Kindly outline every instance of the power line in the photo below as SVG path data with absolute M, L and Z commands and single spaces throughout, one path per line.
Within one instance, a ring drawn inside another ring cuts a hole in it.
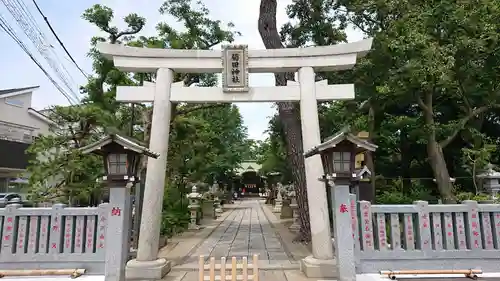
M 48 26 L 52 33 L 55 37 L 63 49 L 70 59 L 80 71 L 87 79 L 89 78 L 88 76 L 83 70 L 76 62 L 69 52 L 52 27 L 48 19 L 43 13 L 37 4 L 35 0 L 33 0 L 33 2 L 38 11 Z
M 46 42 L 48 41 L 45 35 L 40 29 L 37 23 L 29 9 L 24 2 L 25 1 L 19 0 L 15 0 L 18 4 L 20 7 L 21 11 L 23 11 L 26 15 L 26 17 L 30 23 L 32 27 L 34 27 L 36 30 L 41 39 Z M 73 79 L 71 75 L 62 62 L 57 53 L 49 43 L 49 48 L 52 52 L 56 58 L 56 61 L 59 61 L 59 63 L 63 70 L 67 75 L 73 84 L 77 84 Z
M 73 90 L 78 88 L 77 86 L 69 85 L 72 84 L 68 80 L 74 81 L 62 62 L 58 58 L 52 45 L 48 43 L 45 36 L 39 27 L 32 15 L 22 1 L 18 0 L 1 0 L 13 17 L 19 26 L 34 45 L 40 54 L 43 56 L 60 80 L 69 91 L 69 92 L 76 101 L 79 101 L 79 95 Z M 53 59 L 54 55 L 56 59 Z
M 2 15 L 0 13 L 0 28 L 4 30 L 6 34 L 8 34 L 21 48 L 30 58 L 42 71 L 45 75 L 51 82 L 68 101 L 69 103 L 73 105 L 74 101 L 51 76 L 29 50 L 25 44 L 18 37 L 15 32 Z
M 61 62 L 53 60 L 50 53 L 55 54 L 50 44 L 48 44 L 46 38 L 29 11 L 24 4 L 18 1 L 20 0 L 14 0 L 15 4 L 8 0 L 1 0 L 5 6 L 17 22 L 19 27 L 21 27 L 25 34 L 31 41 L 37 49 L 39 53 L 43 56 L 55 73 L 60 79 L 76 100 L 79 100 L 78 95 L 74 92 L 73 88 L 68 81 L 67 76 L 71 76 L 67 70 Z M 61 65 L 67 74 L 61 72 L 59 68 Z

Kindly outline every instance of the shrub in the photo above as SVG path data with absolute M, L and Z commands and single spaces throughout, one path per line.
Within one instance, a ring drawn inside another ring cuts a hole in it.
M 431 192 L 427 188 L 420 184 L 416 181 L 412 181 L 412 186 L 410 190 L 403 191 L 403 186 L 401 180 L 393 180 L 390 184 L 386 184 L 383 189 L 378 192 L 375 200 L 377 204 L 411 204 L 415 201 L 421 200 L 426 201 L 432 202 L 436 202 L 438 199 L 431 195 Z
M 493 199 L 491 195 L 481 193 L 477 194 L 475 194 L 471 192 L 463 192 L 458 194 L 457 195 L 457 201 L 460 202 L 467 200 L 482 201 L 486 201 L 493 200 L 497 202 L 498 202 L 498 199 Z
M 166 186 L 163 204 L 161 235 L 171 237 L 176 234 L 181 233 L 185 230 L 189 222 L 190 218 L 188 206 L 189 204 L 188 200 L 185 195 L 180 192 L 178 188 L 171 186 Z

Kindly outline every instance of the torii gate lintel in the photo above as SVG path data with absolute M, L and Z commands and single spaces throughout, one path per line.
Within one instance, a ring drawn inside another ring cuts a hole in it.
M 170 98 L 170 102 L 203 103 L 221 103 L 244 102 L 274 102 L 297 101 L 301 100 L 300 84 L 295 81 L 288 81 L 287 86 L 271 87 L 251 87 L 247 93 L 225 93 L 221 87 L 184 87 L 183 82 L 173 83 Z M 317 101 L 345 100 L 349 100 L 355 97 L 353 84 L 344 84 L 328 85 L 327 80 L 323 80 L 315 83 L 315 97 Z M 150 82 L 148 85 L 140 86 L 118 86 L 116 97 L 117 101 L 132 103 L 145 103 L 154 101 L 155 89 L 155 83 Z M 312 95 L 314 93 L 304 93 Z

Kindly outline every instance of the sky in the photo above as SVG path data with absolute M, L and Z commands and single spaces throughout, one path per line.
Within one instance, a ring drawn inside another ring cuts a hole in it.
M 83 11 L 95 4 L 106 5 L 114 10 L 114 24 L 120 28 L 124 28 L 123 17 L 133 12 L 145 17 L 147 22 L 145 29 L 139 34 L 147 36 L 156 36 L 155 27 L 158 22 L 167 22 L 175 26 L 175 22 L 171 17 L 160 15 L 158 9 L 164 0 L 89 0 L 83 1 L 35 0 L 61 40 L 80 67 L 87 73 L 92 73 L 91 61 L 87 56 L 90 37 L 100 34 L 98 29 L 81 18 Z M 0 61 L 2 66 L 0 70 L 0 89 L 16 88 L 37 85 L 41 87 L 33 94 L 32 108 L 41 109 L 54 105 L 65 105 L 70 104 L 67 100 L 21 48 L 0 28 L 0 40 L 1 44 Z M 70 61 L 41 17 L 31 0 L 0 0 L 0 14 L 11 26 L 37 59 L 58 83 L 65 89 L 66 85 L 59 81 L 57 74 L 53 72 L 48 62 L 39 54 L 34 45 L 23 32 L 8 8 L 24 3 L 24 9 L 32 15 L 39 28 L 51 46 L 52 50 L 57 56 L 57 63 L 62 71 L 67 71 L 68 85 L 72 92 L 79 94 L 78 87 L 86 83 L 86 78 Z M 250 49 L 264 49 L 257 27 L 258 15 L 260 0 L 203 0 L 210 12 L 213 19 L 219 19 L 224 23 L 233 22 L 237 30 L 241 32 L 243 36 L 237 38 L 235 44 L 248 44 Z M 270 117 L 274 114 L 275 110 L 270 103 L 242 103 L 238 105 L 250 138 L 262 140 L 266 137 L 265 131 Z M 274 86 L 274 75 L 265 73 L 263 74 L 251 74 L 249 78 L 250 86 Z M 278 0 L 277 22 L 279 26 L 287 22 L 286 7 L 293 0 Z M 357 30 L 348 30 L 348 38 L 350 42 L 361 40 L 363 35 Z

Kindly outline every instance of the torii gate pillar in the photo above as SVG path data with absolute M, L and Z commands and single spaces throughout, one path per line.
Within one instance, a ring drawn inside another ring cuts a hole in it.
M 155 132 L 155 135 L 150 138 L 149 148 L 154 148 L 160 155 L 157 159 L 149 158 L 147 164 L 147 172 L 145 183 L 144 197 L 143 202 L 147 202 L 147 206 L 142 208 L 141 221 L 136 259 L 130 260 L 127 264 L 127 268 L 126 275 L 127 279 L 136 279 L 159 280 L 170 271 L 171 266 L 170 262 L 163 258 L 157 259 L 158 252 L 161 222 L 161 216 L 162 212 L 169 141 L 171 110 L 170 94 L 172 89 L 173 73 L 172 69 L 162 68 L 157 70 L 157 81 L 154 88 L 154 107 L 161 109 L 159 110 L 153 110 L 151 132 Z
M 302 135 L 304 152 L 321 143 L 318 116 L 317 101 L 347 99 L 354 99 L 354 88 L 353 84 L 337 85 L 328 85 L 326 81 L 315 82 L 314 70 L 329 71 L 349 69 L 355 65 L 357 58 L 366 54 L 371 49 L 372 39 L 357 42 L 324 47 L 280 49 L 250 51 L 241 46 L 226 48 L 223 52 L 214 50 L 187 50 L 139 48 L 101 43 L 97 46 L 102 54 L 113 59 L 116 67 L 124 71 L 143 72 L 157 72 L 156 84 L 139 87 L 117 87 L 117 100 L 127 102 L 154 102 L 150 149 L 162 154 L 157 160 L 149 159 L 148 164 L 144 202 L 148 202 L 148 208 L 143 209 L 137 259 L 127 263 L 127 278 L 144 280 L 159 279 L 170 270 L 170 264 L 166 260 L 157 258 L 159 235 L 168 143 L 171 102 L 209 103 L 299 101 L 301 107 Z M 305 159 L 305 166 L 312 239 L 312 255 L 302 260 L 301 269 L 308 277 L 325 278 L 333 278 L 337 277 L 330 230 L 326 191 L 322 183 L 316 180 L 324 174 L 320 156 Z M 224 88 L 183 87 L 177 83 L 172 84 L 173 71 L 181 73 L 223 73 Z M 288 86 L 248 88 L 248 72 L 274 73 L 279 72 L 295 72 L 299 72 L 299 82 L 288 82 Z

